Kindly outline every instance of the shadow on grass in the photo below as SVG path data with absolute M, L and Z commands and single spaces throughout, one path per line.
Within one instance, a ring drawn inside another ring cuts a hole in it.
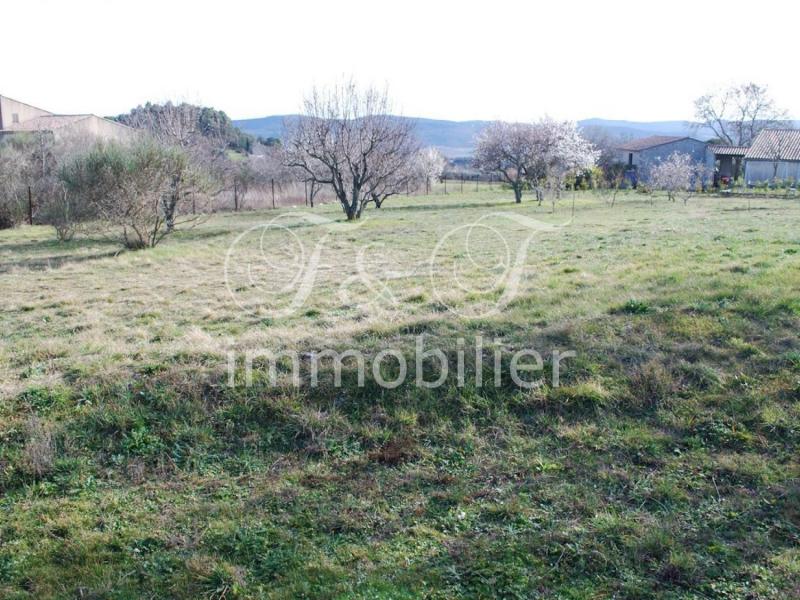
M 59 255 L 4 263 L 0 264 L 0 273 L 7 272 L 15 268 L 20 268 L 32 270 L 44 270 L 58 268 L 71 263 L 81 263 L 115 256 L 125 250 L 119 249 L 118 250 L 110 251 L 89 255 Z

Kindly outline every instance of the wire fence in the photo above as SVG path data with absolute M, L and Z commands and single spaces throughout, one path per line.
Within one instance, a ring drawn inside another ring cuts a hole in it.
M 246 190 L 226 189 L 215 197 L 214 210 L 223 212 L 241 210 L 260 210 L 292 206 L 309 206 L 338 201 L 330 188 L 296 180 L 289 181 L 273 180 L 252 186 Z M 445 195 L 480 192 L 501 188 L 502 184 L 496 176 L 489 176 L 476 173 L 447 173 L 441 178 L 409 185 L 396 196 L 418 196 Z

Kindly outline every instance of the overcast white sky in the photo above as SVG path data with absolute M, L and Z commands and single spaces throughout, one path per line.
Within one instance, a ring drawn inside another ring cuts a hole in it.
M 796 118 L 800 118 L 797 31 L 800 3 L 790 0 L 703 0 L 578 2 L 571 0 L 533 2 L 407 0 L 388 3 L 341 0 L 322 2 L 167 1 L 81 1 L 27 0 L 2 7 L 0 93 L 57 112 L 120 113 L 148 100 L 178 99 L 199 102 L 225 110 L 234 119 L 296 112 L 305 90 L 350 75 L 365 83 L 388 84 L 396 104 L 404 115 L 453 119 L 534 119 L 544 114 L 571 119 L 594 117 L 637 120 L 690 119 L 693 99 L 711 87 L 750 80 L 769 85 L 774 97 Z

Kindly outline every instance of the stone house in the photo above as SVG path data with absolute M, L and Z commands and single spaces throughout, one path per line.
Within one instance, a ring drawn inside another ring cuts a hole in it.
M 136 134 L 136 130 L 122 124 L 92 114 L 60 115 L 0 95 L 0 136 L 25 133 L 47 132 L 57 139 L 85 136 L 97 139 L 116 140 L 121 141 L 133 138 Z

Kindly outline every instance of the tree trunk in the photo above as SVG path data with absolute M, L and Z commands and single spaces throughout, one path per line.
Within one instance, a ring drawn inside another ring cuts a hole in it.
M 522 187 L 521 183 L 516 183 L 513 188 L 514 190 L 515 197 L 515 201 L 517 204 L 521 203 L 522 199 Z

